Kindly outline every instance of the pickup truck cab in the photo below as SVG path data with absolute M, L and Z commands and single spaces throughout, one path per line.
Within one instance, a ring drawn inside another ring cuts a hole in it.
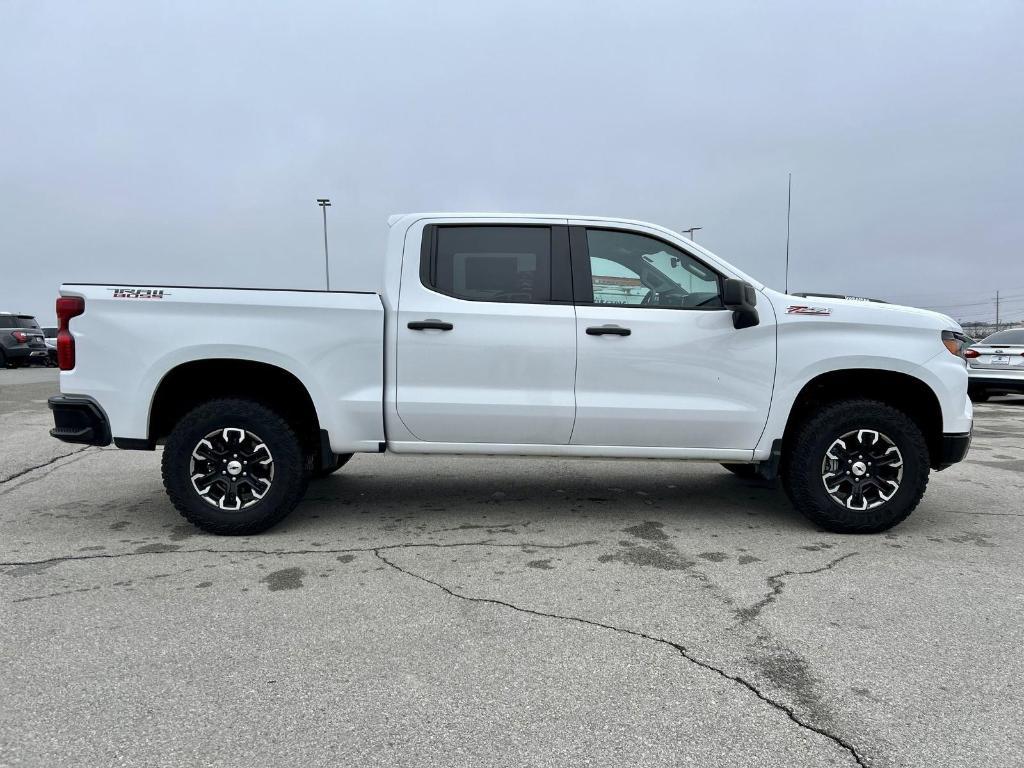
M 972 414 L 960 327 L 947 316 L 907 307 L 834 298 L 802 297 L 777 293 L 681 235 L 658 226 L 620 219 L 539 215 L 415 214 L 391 217 L 380 293 L 78 283 L 62 285 L 57 305 L 61 394 L 50 401 L 56 424 L 52 436 L 71 442 L 149 450 L 162 443 L 162 477 L 173 504 L 190 522 L 217 534 L 252 534 L 280 521 L 300 500 L 310 479 L 338 470 L 354 452 L 377 452 L 644 458 L 715 461 L 742 477 L 780 478 L 796 508 L 833 532 L 877 532 L 897 524 L 913 510 L 925 491 L 930 469 L 942 469 L 963 458 L 970 442 Z

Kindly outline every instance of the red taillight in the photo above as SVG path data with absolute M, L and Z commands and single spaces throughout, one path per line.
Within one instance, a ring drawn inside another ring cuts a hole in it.
M 84 297 L 66 297 L 62 296 L 56 300 L 56 312 L 58 320 L 57 345 L 58 362 L 60 370 L 67 371 L 72 370 L 75 366 L 75 341 L 69 329 L 70 319 L 84 313 L 85 307 Z
M 13 338 L 19 343 L 26 343 L 30 337 L 28 335 L 21 331 L 13 331 L 12 334 Z
M 968 349 L 963 352 L 965 358 L 971 359 L 980 357 L 980 353 L 974 349 Z

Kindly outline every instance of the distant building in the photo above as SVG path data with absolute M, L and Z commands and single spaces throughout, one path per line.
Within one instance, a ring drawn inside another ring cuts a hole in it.
M 633 304 L 639 304 L 648 291 L 639 278 L 627 277 L 593 275 L 594 303 Z

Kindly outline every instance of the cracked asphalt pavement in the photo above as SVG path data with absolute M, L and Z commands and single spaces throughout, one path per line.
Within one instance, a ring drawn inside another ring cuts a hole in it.
M 643 461 L 358 456 L 334 477 L 312 484 L 305 501 L 284 524 L 256 538 L 206 536 L 177 517 L 159 482 L 159 454 L 76 447 L 50 439 L 45 398 L 57 390 L 52 370 L 0 371 L 0 766 L 283 766 L 710 766 L 1007 766 L 1024 764 L 1024 660 L 1024 398 L 1001 398 L 977 407 L 976 439 L 966 463 L 934 475 L 923 503 L 905 523 L 883 536 L 853 537 L 822 533 L 791 510 L 781 491 L 744 482 L 715 465 Z

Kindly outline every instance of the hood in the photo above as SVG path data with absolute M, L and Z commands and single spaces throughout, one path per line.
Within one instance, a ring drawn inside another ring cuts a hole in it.
M 785 316 L 803 319 L 814 316 L 824 320 L 829 319 L 835 322 L 866 322 L 871 324 L 909 326 L 963 332 L 961 326 L 949 316 L 929 310 L 906 306 L 852 298 L 825 297 L 812 295 L 804 297 L 786 294 L 769 289 L 761 291 L 770 298 L 781 321 Z

